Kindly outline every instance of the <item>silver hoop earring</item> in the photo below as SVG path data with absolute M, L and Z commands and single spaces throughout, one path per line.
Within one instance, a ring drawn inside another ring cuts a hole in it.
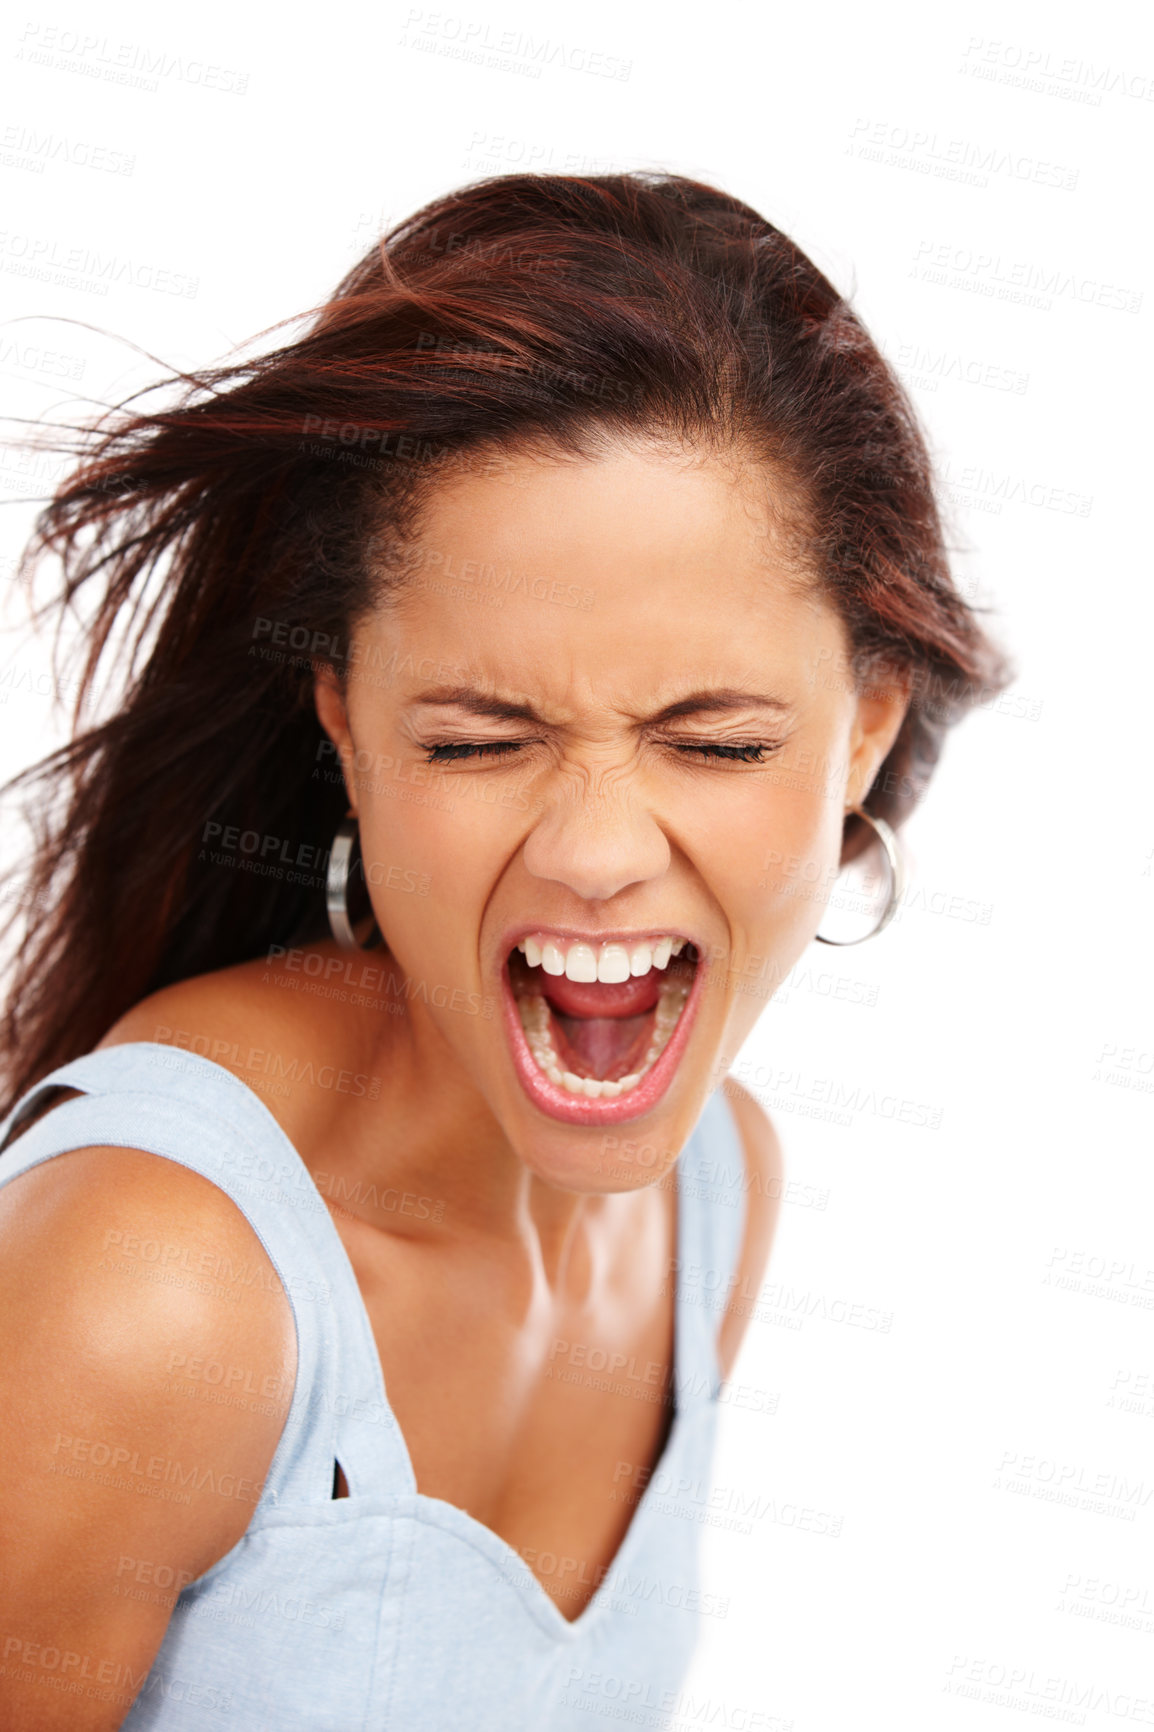
M 371 931 L 363 945 L 357 938 L 349 916 L 348 903 L 349 878 L 353 869 L 354 855 L 359 854 L 359 824 L 355 815 L 349 814 L 338 827 L 330 851 L 326 883 L 326 906 L 331 931 L 337 943 L 345 949 L 370 949 L 382 938 L 374 917 Z
M 848 808 L 846 816 L 856 815 L 865 821 L 874 831 L 882 846 L 889 867 L 890 887 L 887 903 L 879 919 L 871 929 L 859 938 L 843 939 L 826 938 L 819 933 L 815 934 L 816 940 L 825 944 L 844 947 L 860 943 L 881 934 L 894 918 L 905 888 L 905 869 L 903 856 L 895 832 L 885 820 L 872 815 L 859 805 Z

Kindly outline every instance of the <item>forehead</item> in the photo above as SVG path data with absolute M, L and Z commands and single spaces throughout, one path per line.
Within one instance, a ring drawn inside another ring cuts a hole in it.
M 502 455 L 435 484 L 424 501 L 389 602 L 361 628 L 388 641 L 405 640 L 415 653 L 476 682 L 533 691 L 618 691 L 623 699 L 691 689 L 701 684 L 758 681 L 768 667 L 803 669 L 841 643 L 841 624 L 823 596 L 799 529 L 799 513 L 787 481 L 768 467 L 732 452 L 708 453 L 671 445 L 616 446 L 590 458 Z

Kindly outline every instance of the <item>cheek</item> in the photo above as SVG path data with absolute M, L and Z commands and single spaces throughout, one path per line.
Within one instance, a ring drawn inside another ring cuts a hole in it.
M 841 807 L 828 801 L 818 803 L 803 797 L 777 803 L 774 826 L 759 859 L 758 889 L 784 917 L 788 905 L 801 906 L 806 912 L 788 923 L 815 931 L 823 905 L 838 875 L 842 842 L 843 820 Z
M 800 941 L 790 964 L 815 937 L 831 894 L 839 880 L 844 830 L 844 811 L 840 800 L 828 802 L 816 818 L 809 832 L 794 849 L 777 850 L 767 869 L 767 884 L 777 906 L 789 900 L 796 910 L 794 930 Z
M 460 937 L 462 930 L 476 923 L 494 884 L 525 828 L 515 809 L 518 798 L 527 806 L 524 793 L 457 777 L 442 778 L 423 764 L 409 767 L 425 773 L 389 791 L 379 785 L 362 800 L 360 820 L 361 847 L 375 910 L 387 940 L 403 944 L 406 936 L 418 937 L 422 951 L 462 956 Z
M 828 894 L 837 876 L 842 832 L 841 805 L 807 790 L 762 784 L 757 805 L 715 832 L 711 853 L 713 865 L 710 887 L 725 916 L 730 935 L 730 949 L 719 984 L 727 990 L 730 1026 L 746 1034 L 815 936 Z
M 735 929 L 790 932 L 804 928 L 811 913 L 814 929 L 819 918 L 815 898 L 828 891 L 837 875 L 843 824 L 841 803 L 805 779 L 783 768 L 733 791 L 704 792 L 695 800 L 682 832 L 688 849 Z
M 429 852 L 423 833 L 425 826 L 420 809 L 400 800 L 362 795 L 359 816 L 359 831 L 362 862 L 374 904 L 379 914 L 386 917 L 399 895 L 416 894 L 415 886 L 423 883 L 423 894 L 427 895 L 431 886 L 428 863 Z

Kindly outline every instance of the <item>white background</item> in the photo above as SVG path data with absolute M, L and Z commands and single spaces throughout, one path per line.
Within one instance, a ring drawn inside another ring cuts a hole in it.
M 1122 5 L 754 8 L 725 1 L 675 18 L 665 6 L 462 1 L 460 13 L 393 5 L 267 11 L 212 0 L 178 14 L 125 4 L 29 6 L 0 37 L 4 114 L 2 310 L 0 359 L 10 414 L 65 413 L 73 395 L 110 403 L 157 373 L 115 337 L 182 367 L 221 359 L 232 345 L 320 301 L 384 226 L 465 181 L 512 169 L 594 172 L 655 165 L 718 183 L 778 222 L 847 290 L 911 388 L 939 459 L 965 593 L 985 600 L 1020 672 L 1011 696 L 956 734 L 928 803 L 908 831 L 916 876 L 899 920 L 876 944 L 838 952 L 817 946 L 763 1018 L 739 1066 L 777 1116 L 790 1180 L 767 1286 L 735 1376 L 751 1406 L 726 1410 L 717 1483 L 752 1508 L 750 1533 L 707 1528 L 707 1587 L 729 1606 L 712 1618 L 676 1724 L 822 1731 L 1020 1726 L 1029 1715 L 1094 1728 L 1154 1723 L 1154 1257 L 1149 1135 L 1154 1048 L 1145 936 L 1154 892 L 1154 824 L 1149 813 L 1149 574 L 1146 563 L 1149 149 L 1154 128 L 1154 46 Z M 8 775 L 57 741 L 46 650 L 9 637 L 0 697 L 0 772 Z M 4 500 L 47 490 L 56 471 L 10 452 L 0 472 Z M 31 514 L 13 503 L 2 517 L 8 575 Z M 73 248 L 87 259 L 77 277 L 58 280 Z M 536 62 L 518 33 L 550 45 Z

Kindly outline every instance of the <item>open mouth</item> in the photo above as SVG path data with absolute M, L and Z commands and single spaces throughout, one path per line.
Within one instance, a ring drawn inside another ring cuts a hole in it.
M 506 968 L 510 999 L 510 1025 L 518 1071 L 529 1095 L 552 1116 L 580 1122 L 603 1122 L 647 1110 L 668 1086 L 689 1032 L 699 956 L 692 942 L 674 933 L 638 940 L 593 943 L 538 933 L 524 936 L 509 955 Z

